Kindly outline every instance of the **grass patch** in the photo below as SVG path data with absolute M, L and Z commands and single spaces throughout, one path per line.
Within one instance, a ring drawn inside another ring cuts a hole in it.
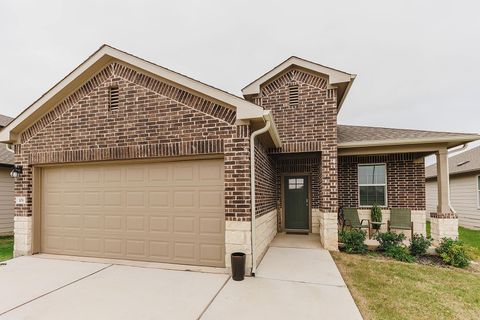
M 3 236 L 1 237 L 0 238 L 0 261 L 4 261 L 12 258 L 13 256 L 13 236 Z
M 474 260 L 480 260 L 480 230 L 475 230 L 469 229 L 459 226 L 459 239 L 464 243 L 466 251 L 470 257 Z M 427 221 L 426 228 L 427 236 L 431 236 L 431 225 L 429 221 Z
M 365 319 L 477 319 L 480 312 L 480 272 L 473 270 L 468 271 L 459 269 L 417 264 L 408 264 L 390 260 L 376 255 L 351 255 L 339 252 L 333 252 L 332 255 L 360 310 Z
M 470 257 L 474 260 L 480 260 L 480 230 L 476 230 L 468 229 L 463 227 L 459 227 L 459 238 L 464 244 L 467 252 Z

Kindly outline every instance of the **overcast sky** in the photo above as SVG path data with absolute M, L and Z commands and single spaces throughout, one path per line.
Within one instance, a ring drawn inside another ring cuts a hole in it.
M 45 1 L 0 0 L 0 113 L 14 117 L 105 43 L 238 95 L 243 87 L 290 56 L 294 55 L 358 75 L 339 116 L 339 123 L 461 132 L 480 132 L 479 76 L 480 72 L 480 25 L 478 1 L 383 1 L 278 1 L 178 1 Z

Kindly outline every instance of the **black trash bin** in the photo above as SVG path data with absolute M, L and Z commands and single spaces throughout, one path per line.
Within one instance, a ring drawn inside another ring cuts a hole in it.
M 245 253 L 239 252 L 235 252 L 231 254 L 232 279 L 236 281 L 240 281 L 244 280 L 245 270 L 246 257 Z

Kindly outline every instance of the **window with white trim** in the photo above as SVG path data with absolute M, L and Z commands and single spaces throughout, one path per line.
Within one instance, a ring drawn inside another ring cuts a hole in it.
M 386 205 L 387 186 L 386 179 L 386 164 L 360 164 L 358 168 L 359 202 L 360 206 L 371 206 L 375 204 L 382 206 Z

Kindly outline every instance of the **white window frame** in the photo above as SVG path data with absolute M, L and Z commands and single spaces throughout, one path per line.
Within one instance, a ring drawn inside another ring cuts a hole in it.
M 360 187 L 363 186 L 383 186 L 385 189 L 385 204 L 383 205 L 379 205 L 379 207 L 383 208 L 387 208 L 388 206 L 388 184 L 387 167 L 387 163 L 359 163 L 357 166 L 357 182 L 358 188 L 357 186 L 358 198 L 358 204 L 359 208 L 370 208 L 374 205 L 363 205 L 361 204 L 360 193 Z M 379 166 L 382 165 L 385 167 L 385 183 L 383 184 L 361 184 L 360 181 L 359 168 L 362 166 Z

